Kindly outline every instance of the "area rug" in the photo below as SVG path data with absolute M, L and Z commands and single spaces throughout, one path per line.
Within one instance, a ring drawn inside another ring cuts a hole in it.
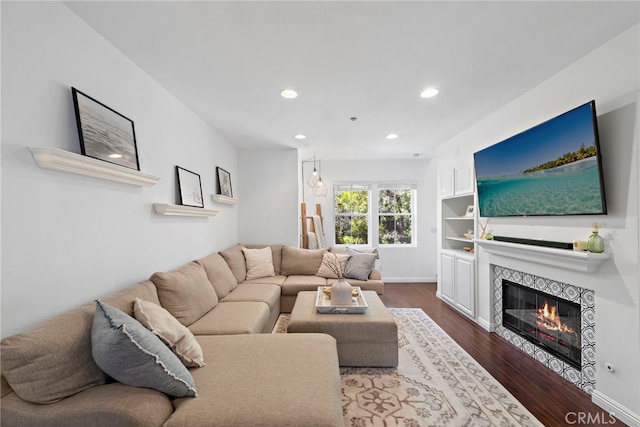
M 342 400 L 346 426 L 363 427 L 474 426 L 543 426 L 534 416 L 420 309 L 388 308 L 398 325 L 399 341 L 399 366 L 395 368 L 340 368 L 342 380 Z M 273 333 L 285 333 L 289 316 L 283 313 L 274 327 Z

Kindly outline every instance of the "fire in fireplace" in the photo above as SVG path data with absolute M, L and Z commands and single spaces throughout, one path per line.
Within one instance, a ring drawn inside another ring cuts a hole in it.
M 503 326 L 517 333 L 531 342 L 543 348 L 576 368 L 581 370 L 581 318 L 580 305 L 509 281 L 502 279 L 503 303 L 502 309 L 503 319 Z

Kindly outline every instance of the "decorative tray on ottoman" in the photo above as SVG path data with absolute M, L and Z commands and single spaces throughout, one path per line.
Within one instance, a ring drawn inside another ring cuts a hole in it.
M 319 286 L 317 291 L 316 304 L 317 311 L 320 313 L 343 314 L 361 314 L 365 312 L 368 306 L 364 298 L 360 287 L 353 287 L 352 305 L 332 305 L 330 295 L 330 287 Z

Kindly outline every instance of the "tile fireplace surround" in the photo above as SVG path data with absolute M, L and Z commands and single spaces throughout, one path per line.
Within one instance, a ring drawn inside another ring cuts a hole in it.
M 490 269 L 493 299 L 495 332 L 503 338 L 544 365 L 550 370 L 561 376 L 566 380 L 590 394 L 595 390 L 596 374 L 595 314 L 595 291 L 505 267 L 499 265 L 491 264 Z M 516 283 L 522 286 L 535 289 L 553 296 L 565 299 L 581 305 L 581 333 L 582 369 L 579 370 L 503 326 L 502 321 L 502 279 Z

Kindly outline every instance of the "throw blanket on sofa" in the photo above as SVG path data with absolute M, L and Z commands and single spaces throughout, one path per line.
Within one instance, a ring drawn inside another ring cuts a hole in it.
M 325 241 L 321 217 L 318 215 L 314 215 L 312 218 L 313 224 L 313 228 L 315 233 L 309 233 L 309 249 L 322 249 L 327 247 Z M 315 239 L 314 246 L 312 246 L 312 241 L 311 234 L 315 234 Z

